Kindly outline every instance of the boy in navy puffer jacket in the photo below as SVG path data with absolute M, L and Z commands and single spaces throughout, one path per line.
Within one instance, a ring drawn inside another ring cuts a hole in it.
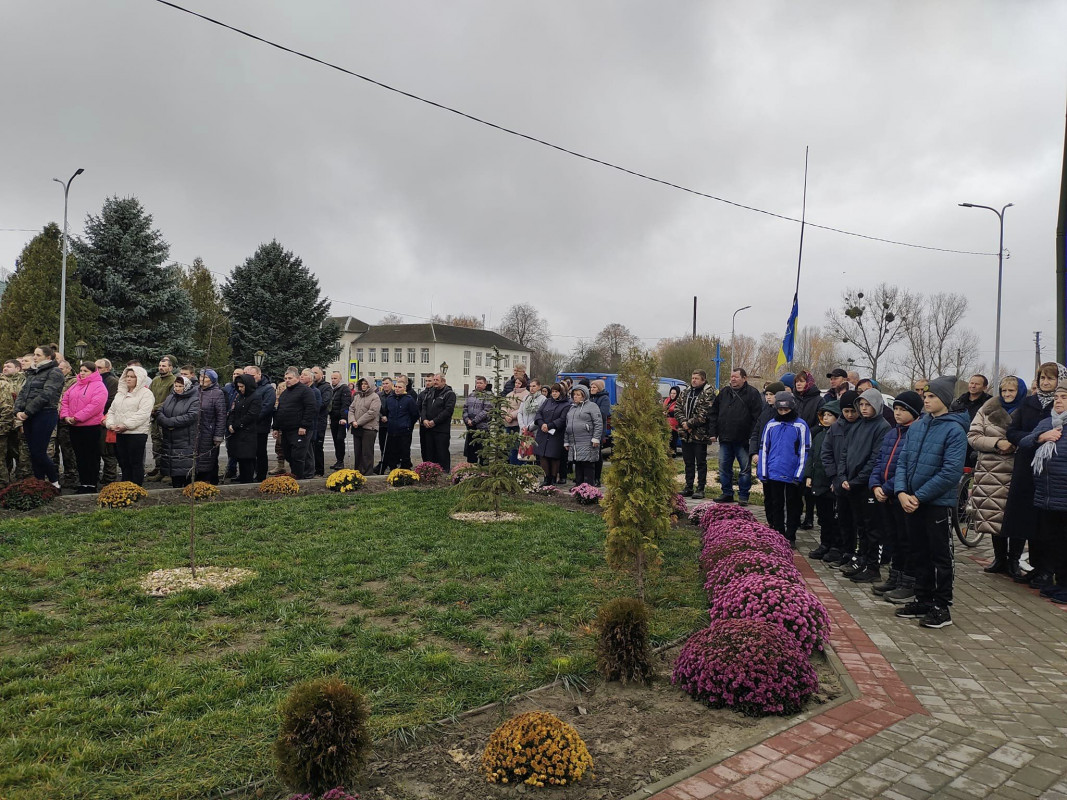
M 931 381 L 923 393 L 925 414 L 912 424 L 899 457 L 893 488 L 905 513 L 911 547 L 917 568 L 915 592 L 916 599 L 895 612 L 898 617 L 919 619 L 922 627 L 941 628 L 952 624 L 949 608 L 952 602 L 953 582 L 953 565 L 951 512 L 957 501 L 958 486 L 965 465 L 970 417 L 965 411 L 950 412 L 949 407 L 954 400 L 955 376 L 944 376 Z
M 796 532 L 800 524 L 802 505 L 800 486 L 811 445 L 810 430 L 805 422 L 796 417 L 797 401 L 791 392 L 783 391 L 776 393 L 774 407 L 776 416 L 767 423 L 763 431 L 757 460 L 758 476 L 764 485 L 765 508 L 769 525 L 783 535 L 796 548 Z

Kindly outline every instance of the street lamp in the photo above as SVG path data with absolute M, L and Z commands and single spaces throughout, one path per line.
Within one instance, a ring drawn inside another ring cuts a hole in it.
M 749 305 L 738 309 L 734 311 L 732 316 L 731 331 L 730 358 L 730 371 L 733 372 L 734 368 L 734 349 L 735 329 L 736 315 L 740 312 L 751 308 L 751 305 Z
M 83 340 L 79 340 L 75 345 L 75 351 L 77 359 L 80 362 L 84 361 L 86 357 L 88 349 L 87 343 Z
M 254 354 L 253 359 L 256 366 L 262 370 L 262 368 L 265 362 L 266 354 L 263 350 L 257 350 Z
M 68 198 L 70 185 L 75 177 L 83 173 L 83 169 L 79 168 L 65 184 L 62 180 L 56 178 L 52 179 L 64 187 L 64 220 L 61 277 L 61 301 L 59 327 L 59 348 L 61 353 L 65 353 L 65 328 L 66 306 L 66 265 L 68 249 L 67 222 Z
M 1002 291 L 1004 240 L 1004 213 L 1008 207 L 1012 207 L 1014 203 L 1008 203 L 999 211 L 992 207 L 969 203 L 959 203 L 959 207 L 972 208 L 980 208 L 990 210 L 998 216 L 1000 228 L 1000 246 L 998 252 L 998 276 L 996 329 L 995 342 L 994 381 L 999 386 L 1000 342 Z

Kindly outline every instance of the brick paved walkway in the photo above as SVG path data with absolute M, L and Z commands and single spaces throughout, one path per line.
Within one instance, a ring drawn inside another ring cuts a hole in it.
M 1067 607 L 1056 606 L 1001 576 L 988 576 L 980 570 L 992 553 L 987 541 L 973 551 L 957 545 L 953 626 L 939 630 L 922 629 L 915 621 L 894 618 L 895 607 L 871 595 L 869 586 L 853 584 L 833 569 L 798 555 L 797 560 L 810 586 L 828 607 L 835 625 L 831 642 L 862 695 L 657 793 L 656 800 L 763 798 L 790 800 L 814 798 L 886 798 L 890 800 L 917 800 L 921 798 L 1067 798 Z M 817 544 L 811 532 L 800 533 L 801 554 Z

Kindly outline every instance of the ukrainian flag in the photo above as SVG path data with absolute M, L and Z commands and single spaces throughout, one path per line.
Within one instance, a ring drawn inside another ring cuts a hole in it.
M 795 293 L 793 301 L 791 312 L 787 321 L 786 330 L 778 356 L 776 366 L 776 372 L 780 370 L 783 366 L 792 361 L 797 330 L 798 306 L 798 295 Z

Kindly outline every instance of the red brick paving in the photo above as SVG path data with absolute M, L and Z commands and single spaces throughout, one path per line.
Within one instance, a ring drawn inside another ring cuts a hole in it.
M 803 558 L 797 557 L 795 561 L 810 589 L 826 607 L 832 622 L 831 645 L 859 690 L 860 697 L 830 709 L 692 776 L 653 796 L 653 800 L 696 800 L 713 797 L 717 800 L 758 800 L 834 758 L 859 743 L 911 715 L 928 713 L 860 626 L 849 614 Z

